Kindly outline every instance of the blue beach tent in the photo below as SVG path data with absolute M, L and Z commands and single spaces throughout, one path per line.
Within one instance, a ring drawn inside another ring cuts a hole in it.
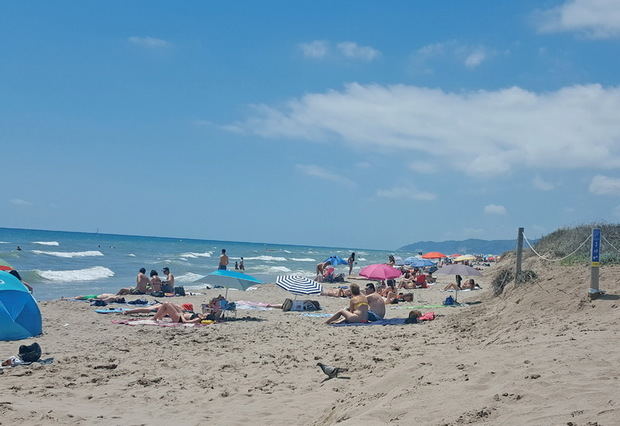
M 4 271 L 0 271 L 0 339 L 5 341 L 18 340 L 36 336 L 42 333 L 42 321 L 40 311 L 36 302 L 25 286 L 14 276 Z

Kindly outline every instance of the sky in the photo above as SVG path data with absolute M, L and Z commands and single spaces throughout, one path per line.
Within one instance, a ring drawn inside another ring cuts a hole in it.
M 562 227 L 598 221 L 620 222 L 620 0 L 420 1 L 262 1 L 219 2 L 115 1 L 3 2 L 0 18 L 0 130 L 4 199 L 0 204 L 0 226 L 11 227 L 245 241 L 391 249 L 419 240 L 511 239 L 521 225 L 530 239 Z

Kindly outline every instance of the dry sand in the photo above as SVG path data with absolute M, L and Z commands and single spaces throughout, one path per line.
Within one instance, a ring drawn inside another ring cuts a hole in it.
M 540 274 L 538 282 L 514 288 L 511 284 L 500 298 L 490 297 L 489 285 L 492 270 L 481 280 L 484 290 L 459 294 L 459 300 L 482 303 L 463 308 L 438 308 L 435 322 L 404 326 L 332 327 L 323 324 L 324 318 L 311 318 L 280 311 L 238 311 L 237 320 L 195 329 L 116 325 L 111 321 L 119 316 L 97 314 L 86 303 L 65 301 L 43 302 L 44 336 L 20 342 L 0 342 L 0 358 L 16 354 L 18 346 L 36 340 L 55 361 L 52 365 L 19 366 L 0 373 L 0 424 L 181 424 L 328 424 L 454 424 L 473 423 L 529 425 L 605 425 L 620 424 L 618 326 L 619 320 L 620 268 L 603 268 L 601 285 L 611 296 L 590 303 L 585 297 L 589 270 L 585 267 L 551 267 L 529 260 L 530 266 Z M 230 293 L 231 299 L 280 303 L 287 295 L 271 284 L 254 291 Z M 335 379 L 324 382 L 316 361 L 347 368 L 350 379 Z M 416 302 L 437 304 L 447 296 L 437 287 L 415 291 Z M 317 297 L 328 313 L 347 305 L 344 299 Z M 211 290 L 207 295 L 173 299 L 177 302 L 190 301 L 197 305 L 218 292 Z M 389 307 L 387 317 L 406 317 L 408 310 Z

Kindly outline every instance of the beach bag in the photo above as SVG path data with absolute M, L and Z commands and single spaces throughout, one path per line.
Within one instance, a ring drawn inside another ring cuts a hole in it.
M 186 294 L 183 286 L 178 286 L 180 287 L 174 287 L 174 292 L 175 296 L 186 296 Z
M 455 302 L 452 296 L 448 296 L 444 301 L 443 304 L 445 306 L 450 306 L 455 304 Z
M 35 342 L 31 345 L 25 346 L 27 345 L 21 345 L 19 348 L 19 358 L 23 361 L 28 363 L 38 361 L 40 358 L 42 353 L 41 348 L 39 344 Z
M 107 306 L 108 304 L 108 303 L 102 300 L 96 299 L 90 303 L 90 306 Z
M 155 291 L 151 293 L 151 296 L 156 297 L 164 297 L 165 295 L 163 291 Z
M 305 312 L 312 311 L 316 311 L 321 309 L 320 305 L 318 301 L 306 300 L 296 300 L 292 302 L 292 306 L 290 310 L 293 311 Z

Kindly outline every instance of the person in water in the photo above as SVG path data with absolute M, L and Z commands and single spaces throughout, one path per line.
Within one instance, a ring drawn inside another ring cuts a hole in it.
M 368 320 L 368 313 L 369 305 L 367 297 L 361 294 L 359 286 L 355 283 L 350 285 L 350 289 L 352 295 L 348 309 L 343 309 L 339 311 L 326 321 L 326 324 L 332 324 L 338 322 L 356 323 L 367 322 Z
M 244 271 L 245 271 L 244 260 L 243 256 L 242 258 L 241 256 L 239 263 L 239 270 Z
M 221 252 L 221 256 L 220 254 L 219 261 L 218 270 L 226 270 L 229 263 L 229 259 L 226 253 L 226 249 L 222 249 Z

